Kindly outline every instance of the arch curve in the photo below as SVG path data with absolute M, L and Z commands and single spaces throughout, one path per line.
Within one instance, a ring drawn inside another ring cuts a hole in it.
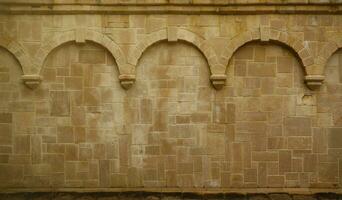
M 259 27 L 245 32 L 241 34 L 230 40 L 227 46 L 224 50 L 220 57 L 220 61 L 224 61 L 224 65 L 228 66 L 229 61 L 238 48 L 249 42 L 256 41 L 268 42 L 272 42 L 279 43 L 291 49 L 299 58 L 304 70 L 305 76 L 304 78 L 305 82 L 310 89 L 315 89 L 321 85 L 324 79 L 324 76 L 316 72 L 318 67 L 315 65 L 315 61 L 310 50 L 303 41 L 295 37 L 291 36 L 286 32 L 271 28 L 267 27 Z
M 7 36 L 4 36 L 0 37 L 0 46 L 6 49 L 12 54 L 14 55 L 14 56 L 18 61 L 21 66 L 22 71 L 24 75 L 27 74 L 31 74 L 32 72 L 32 63 L 29 55 L 24 47 L 20 44 L 11 38 Z
M 133 66 L 132 70 L 136 70 L 134 68 L 137 64 L 144 51 L 149 47 L 158 42 L 165 41 L 175 42 L 179 40 L 189 43 L 197 48 L 204 56 L 207 61 L 209 66 L 209 70 L 211 74 L 210 79 L 213 85 L 217 89 L 222 88 L 224 84 L 227 76 L 223 73 L 216 73 L 225 67 L 218 62 L 218 58 L 215 52 L 210 44 L 202 37 L 188 30 L 180 28 L 174 27 L 168 27 L 168 28 L 153 32 L 148 35 L 141 41 L 140 41 L 129 55 L 128 60 L 128 65 Z
M 137 66 L 139 60 L 146 49 L 156 43 L 163 41 L 170 41 L 175 42 L 178 40 L 184 41 L 191 44 L 197 48 L 204 56 L 209 64 L 210 72 L 213 73 L 213 68 L 218 65 L 219 65 L 217 57 L 211 45 L 205 41 L 205 39 L 198 35 L 188 30 L 179 28 L 173 28 L 171 32 L 170 29 L 162 29 L 158 31 L 153 32 L 146 36 L 143 40 L 138 43 L 134 49 L 130 54 L 128 58 L 128 63 L 133 66 Z
M 317 74 L 324 75 L 325 71 L 326 65 L 329 59 L 338 49 L 342 48 L 342 33 L 338 33 L 334 35 L 336 36 L 332 38 L 330 42 L 326 43 L 323 47 L 319 52 L 318 56 L 316 60 L 317 65 L 318 69 L 317 70 Z
M 229 61 L 238 48 L 250 42 L 255 41 L 270 42 L 274 42 L 279 43 L 289 48 L 295 52 L 299 58 L 303 66 L 306 75 L 312 74 L 314 64 L 314 60 L 309 49 L 305 45 L 304 41 L 301 40 L 289 35 L 288 33 L 280 31 L 275 29 L 267 28 L 258 28 L 249 30 L 237 36 L 230 41 L 225 50 L 221 56 L 220 60 L 224 60 L 227 67 Z
M 44 45 L 40 47 L 36 54 L 35 59 L 35 65 L 38 69 L 37 73 L 40 74 L 43 65 L 47 57 L 52 50 L 61 45 L 68 42 L 73 41 L 80 42 L 91 41 L 101 45 L 107 49 L 111 53 L 115 60 L 118 66 L 119 74 L 122 74 L 124 65 L 126 64 L 126 58 L 120 47 L 112 40 L 107 36 L 97 31 L 88 29 L 86 30 L 73 29 L 73 30 L 66 31 L 62 33 L 57 35 L 48 41 L 46 41 Z

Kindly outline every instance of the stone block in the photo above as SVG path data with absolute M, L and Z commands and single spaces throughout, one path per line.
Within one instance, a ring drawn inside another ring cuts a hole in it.
M 14 152 L 17 154 L 29 154 L 31 150 L 30 135 L 16 135 L 14 138 Z
M 270 193 L 269 196 L 271 200 L 292 200 L 292 198 L 289 194 L 285 193 Z
M 292 170 L 292 154 L 290 150 L 280 150 L 279 153 L 279 173 L 282 174 L 286 172 L 291 172 Z
M 93 158 L 96 159 L 106 159 L 106 148 L 105 144 L 95 144 L 93 148 Z
M 250 76 L 263 77 L 275 77 L 276 73 L 276 65 L 271 63 L 267 63 L 249 62 L 247 66 L 248 75 Z
M 95 106 L 99 104 L 100 104 L 101 100 L 101 98 L 100 91 L 95 88 L 85 88 L 87 89 L 83 90 L 84 100 L 85 105 L 91 106 Z
M 262 97 L 261 102 L 261 107 L 262 111 L 270 111 L 272 112 L 277 111 L 282 109 L 282 97 L 280 96 L 264 96 L 266 97 Z
M 86 121 L 86 113 L 84 108 L 82 107 L 74 107 L 76 106 L 72 107 L 71 118 L 72 124 L 75 126 L 81 126 L 85 125 Z
M 17 113 L 13 113 L 13 123 L 16 124 L 17 128 L 27 128 L 32 127 L 36 125 L 36 121 L 35 116 L 36 116 L 34 112 L 15 112 Z
M 42 140 L 41 136 L 37 135 L 33 135 L 35 136 L 31 136 L 31 155 L 32 163 L 35 164 L 40 163 L 42 158 Z
M 161 153 L 164 155 L 176 155 L 176 149 L 177 141 L 174 139 L 162 139 L 161 142 Z
M 336 182 L 336 181 L 338 178 L 338 163 L 329 162 L 323 163 L 323 162 L 319 164 L 318 169 L 318 177 L 320 181 L 325 182 Z
M 291 149 L 311 149 L 312 147 L 312 138 L 310 137 L 288 137 L 288 148 Z
M 76 145 L 70 144 L 66 144 L 65 147 L 65 160 L 68 161 L 78 161 L 79 157 L 78 146 Z
M 0 181 L 2 182 L 0 185 L 2 185 L 5 183 L 10 183 L 16 181 L 20 181 L 23 177 L 23 166 L 21 165 L 8 165 L 0 164 L 0 172 L 1 170 L 0 177 Z
M 144 124 L 151 124 L 152 122 L 152 101 L 149 99 L 142 99 L 140 102 L 140 122 Z
M 280 73 L 289 73 L 293 72 L 293 59 L 290 57 L 278 57 L 277 60 L 277 72 Z
M 12 123 L 12 113 L 0 113 L 0 123 Z
M 82 90 L 83 86 L 83 78 L 75 77 L 65 77 L 65 88 L 68 90 Z
M 293 198 L 293 200 L 315 200 L 317 199 L 313 197 L 315 196 L 310 195 L 306 195 L 296 194 L 292 196 Z
M 244 182 L 257 182 L 257 169 L 245 169 L 244 172 Z
M 10 78 L 9 73 L 0 73 L 0 83 L 5 83 L 10 81 Z
M 273 152 L 252 152 L 252 160 L 255 161 L 278 161 L 278 154 Z
M 50 98 L 51 116 L 69 116 L 70 114 L 70 97 L 68 92 L 64 91 L 51 91 L 50 94 Z
M 209 122 L 209 118 L 208 113 L 195 113 L 191 114 L 191 122 L 196 123 L 204 123 Z
M 329 128 L 328 131 L 328 147 L 331 148 L 342 148 L 342 128 Z
M 166 111 L 155 111 L 153 114 L 153 130 L 156 131 L 165 131 L 167 130 L 168 120 L 168 115 L 167 117 L 168 112 Z
M 60 143 L 74 143 L 75 141 L 75 139 L 73 127 L 69 126 L 60 126 L 58 127 L 57 128 L 57 142 Z
M 255 193 L 256 194 L 250 193 L 252 194 L 247 194 L 247 199 L 250 200 L 267 200 L 269 199 L 267 195 L 265 194 L 259 193 L 261 194 Z
M 268 176 L 267 179 L 268 184 L 273 187 L 283 187 L 285 183 L 285 177 L 283 176 Z
M 268 139 L 267 144 L 268 149 L 286 149 L 287 145 L 287 142 L 285 138 L 281 137 L 270 137 L 267 139 L 267 141 Z
M 254 48 L 250 47 L 246 47 L 248 46 L 240 48 L 235 54 L 234 57 L 237 59 L 241 59 L 241 60 L 245 59 L 252 60 L 254 57 Z
M 284 119 L 284 123 L 285 135 L 290 136 L 310 136 L 311 134 L 311 122 L 310 118 L 302 117 L 288 117 Z
M 79 58 L 78 58 L 80 63 L 93 64 L 105 64 L 106 60 L 106 52 L 103 50 L 80 50 L 79 53 Z
M 109 187 L 110 185 L 110 165 L 109 160 L 100 160 L 99 163 L 99 182 L 101 187 Z
M 246 76 L 247 74 L 247 62 L 244 60 L 236 60 L 234 63 L 234 75 L 237 76 Z
M 0 145 L 12 145 L 12 128 L 11 124 L 0 124 Z

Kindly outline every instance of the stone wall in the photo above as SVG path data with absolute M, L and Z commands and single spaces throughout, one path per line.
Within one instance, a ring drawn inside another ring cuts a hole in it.
M 328 12 L 324 6 L 335 7 L 335 13 L 324 14 L 296 13 L 295 5 L 290 13 L 279 14 L 273 4 L 253 5 L 258 9 L 268 9 L 273 13 L 254 15 L 242 13 L 216 15 L 205 12 L 201 15 L 185 13 L 167 13 L 173 4 L 145 4 L 147 12 L 138 14 L 128 2 L 125 9 L 115 4 L 102 4 L 104 10 L 117 6 L 132 12 L 123 14 L 103 12 L 89 2 L 88 14 L 80 11 L 78 5 L 58 3 L 49 5 L 50 11 L 45 11 L 45 4 L 29 5 L 16 2 L 0 2 L 0 59 L 0 185 L 2 191 L 43 190 L 64 189 L 74 191 L 82 189 L 129 189 L 150 188 L 158 191 L 162 188 L 171 188 L 176 191 L 196 190 L 257 189 L 273 188 L 275 192 L 294 189 L 340 192 L 342 184 L 342 49 L 342 16 L 338 14 L 341 4 L 315 3 L 303 5 L 309 11 L 314 12 L 313 7 Z M 225 9 L 236 5 L 187 4 L 180 4 L 188 9 L 209 8 Z M 60 13 L 53 13 L 61 9 L 63 5 L 69 7 Z M 152 8 L 159 9 L 159 13 L 150 12 Z M 73 6 L 76 13 L 70 13 Z
M 260 193 L 259 194 L 255 193 L 244 194 L 234 193 L 192 193 L 188 192 L 180 193 L 167 193 L 145 192 L 100 192 L 86 193 L 64 192 L 55 192 L 53 193 L 40 192 L 36 193 L 18 193 L 0 194 L 0 198 L 4 200 L 24 200 L 28 199 L 33 200 L 44 200 L 48 199 L 55 200 L 120 200 L 124 200 L 128 199 L 133 200 L 140 200 L 144 199 L 149 200 L 170 200 L 168 199 L 177 200 L 237 200 L 337 200 L 341 199 L 341 195 L 339 195 L 332 193 L 321 193 L 308 195 L 298 194 L 294 194 L 290 195 L 286 193 L 272 193 L 268 194 Z

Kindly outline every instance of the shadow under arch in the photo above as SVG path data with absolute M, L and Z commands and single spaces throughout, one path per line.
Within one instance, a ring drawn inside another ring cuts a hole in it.
M 184 76 L 188 76 L 193 78 L 204 86 L 203 84 L 210 87 L 210 80 L 207 78 L 210 73 L 210 69 L 208 66 L 208 62 L 202 52 L 197 48 L 193 45 L 185 41 L 171 42 L 173 43 L 168 42 L 164 39 L 153 44 L 146 49 L 141 56 L 138 61 L 136 68 L 136 74 L 137 78 L 136 81 L 139 81 L 139 86 L 141 83 L 141 81 L 156 80 L 156 85 L 161 79 L 161 82 L 166 82 L 178 79 Z M 176 85 L 168 86 L 166 87 L 175 88 Z M 191 68 L 197 70 L 193 70 L 186 70 Z M 185 70 L 183 75 L 182 69 Z M 162 89 L 165 86 L 161 86 Z M 174 71 L 175 68 L 177 72 Z
M 13 39 L 9 37 L 5 36 L 1 36 L 0 39 L 0 47 L 2 47 L 11 53 L 18 62 L 19 63 L 23 74 L 28 74 L 32 73 L 32 63 L 29 55 L 24 47 Z
M 268 34 L 264 34 L 267 36 L 263 36 L 263 31 L 259 29 L 250 30 L 243 33 L 237 36 L 230 40 L 222 56 L 221 55 L 222 60 L 226 60 L 226 66 L 227 66 L 233 54 L 237 51 L 239 47 L 243 46 L 249 42 L 258 41 L 265 43 L 272 43 L 280 46 L 285 47 L 294 53 L 298 57 L 300 62 L 304 70 L 306 76 L 312 74 L 312 69 L 314 64 L 314 60 L 309 49 L 305 45 L 303 41 L 292 36 L 285 32 L 280 31 L 275 29 L 269 29 Z
M 99 32 L 91 30 L 85 30 L 83 34 L 84 38 L 81 42 L 83 43 L 89 41 L 96 43 L 102 46 L 110 52 L 114 58 L 116 63 L 118 67 L 119 75 L 124 70 L 123 68 L 126 62 L 126 59 L 122 51 L 118 45 L 112 40 L 110 38 Z M 74 42 L 78 43 L 79 41 L 77 34 L 80 30 L 76 30 L 74 29 L 57 35 L 48 41 L 37 51 L 36 56 L 35 64 L 39 69 L 37 73 L 41 74 L 42 67 L 48 55 L 56 48 L 66 43 L 74 41 Z
M 337 33 L 335 37 L 331 39 L 331 41 L 324 45 L 322 49 L 319 52 L 318 56 L 316 60 L 317 64 L 317 73 L 321 75 L 324 75 L 326 66 L 329 60 L 334 54 L 335 53 L 341 49 L 342 49 L 342 33 L 338 34 Z
M 286 52 L 286 54 L 282 56 L 287 57 L 291 57 L 288 59 L 292 59 L 296 61 L 297 63 L 295 67 L 300 71 L 296 71 L 299 72 L 298 77 L 303 84 L 304 82 L 303 83 L 304 78 L 303 76 L 305 73 L 305 69 L 302 67 L 301 66 L 303 65 L 300 59 L 294 50 L 288 47 L 283 45 L 283 44 L 276 41 L 271 41 L 265 42 L 258 40 L 253 40 L 247 42 L 238 48 L 234 53 L 229 61 L 228 65 L 226 66 L 231 66 L 234 57 L 241 49 L 249 47 L 249 46 L 262 47 L 266 49 L 269 47 L 278 48 Z M 265 60 L 263 61 L 255 61 L 255 60 L 252 62 L 259 63 L 267 63 L 266 58 L 267 55 L 265 55 Z M 257 59 L 255 57 L 255 51 L 253 54 L 253 59 Z M 278 64 L 277 61 L 274 61 L 274 62 Z M 253 50 L 256 51 L 258 50 Z
M 138 62 L 142 55 L 147 49 L 155 44 L 162 42 L 177 42 L 181 41 L 194 46 L 198 50 L 199 50 L 206 60 L 209 66 L 209 70 L 212 74 L 213 70 L 212 68 L 219 64 L 217 57 L 213 49 L 205 40 L 205 39 L 194 33 L 190 31 L 183 29 L 175 29 L 176 33 L 171 37 L 175 37 L 170 40 L 170 34 L 168 29 L 162 29 L 158 31 L 153 32 L 148 35 L 141 41 L 137 45 L 128 58 L 128 63 L 134 66 L 137 66 Z

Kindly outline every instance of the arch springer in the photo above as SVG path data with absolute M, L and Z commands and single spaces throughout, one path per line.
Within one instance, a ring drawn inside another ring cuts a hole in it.
M 136 79 L 135 75 L 133 74 L 123 74 L 119 75 L 119 80 L 121 85 L 124 89 L 128 89 L 131 88 Z
M 225 74 L 212 74 L 210 77 L 210 81 L 211 81 L 214 88 L 218 90 L 222 88 L 225 84 L 227 77 Z
M 323 83 L 325 77 L 322 75 L 306 75 L 304 79 L 305 82 L 308 88 L 312 90 L 318 89 Z
M 22 75 L 21 79 L 27 87 L 31 89 L 35 89 L 41 82 L 42 81 L 42 77 L 39 75 L 31 74 L 33 75 Z

